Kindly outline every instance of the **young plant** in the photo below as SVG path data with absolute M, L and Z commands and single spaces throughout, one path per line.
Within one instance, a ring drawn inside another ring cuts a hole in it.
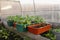
M 14 19 L 13 21 L 14 16 L 8 16 L 7 18 L 7 22 L 10 24 L 11 22 L 13 26 Z
M 42 34 L 42 36 L 46 37 L 52 40 L 56 40 L 56 34 L 55 36 L 52 32 L 52 29 L 47 32 Z
M 15 21 L 16 23 L 19 19 L 19 16 L 17 15 L 15 16 L 13 16 L 14 23 Z
M 8 16 L 7 19 L 9 21 L 13 20 L 12 19 L 12 16 Z
M 1 23 L 0 26 L 0 40 L 22 40 L 20 36 L 11 31 L 7 30 Z
M 55 28 L 57 29 L 53 29 L 53 31 L 60 33 L 60 28 Z
M 40 16 L 36 16 L 36 22 L 39 23 L 44 23 L 45 22 L 43 18 Z

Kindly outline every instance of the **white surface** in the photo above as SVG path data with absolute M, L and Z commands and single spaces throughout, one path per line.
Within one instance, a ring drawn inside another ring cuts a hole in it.
M 28 15 L 26 14 L 31 15 L 37 15 L 41 16 L 47 20 L 45 21 L 52 22 L 60 22 L 60 4 L 58 4 L 57 5 L 57 1 L 59 3 L 59 0 L 53 0 L 54 1 L 51 0 L 49 1 L 53 1 L 51 2 L 55 3 L 53 2 L 56 1 L 56 4 L 50 4 L 46 3 L 48 4 L 44 4 L 43 2 L 45 1 L 41 0 L 41 1 L 37 0 L 34 0 L 35 4 L 36 13 L 35 11 L 34 13 L 34 9 L 33 0 L 27 0 L 29 1 L 25 0 L 21 0 L 21 6 L 19 2 L 9 1 L 0 1 L 1 6 L 0 7 L 1 8 L 8 6 L 9 6 L 11 7 L 5 10 L 4 8 L 4 10 L 0 10 L 0 17 L 1 15 L 3 19 L 4 18 L 11 15 L 21 15 L 23 12 L 23 16 Z M 42 1 L 42 3 L 42 5 L 40 2 Z M 48 2 L 48 0 L 44 0 L 47 1 Z M 22 8 L 21 9 L 21 7 L 22 7 Z M 22 11 L 22 12 L 21 13 L 21 11 Z

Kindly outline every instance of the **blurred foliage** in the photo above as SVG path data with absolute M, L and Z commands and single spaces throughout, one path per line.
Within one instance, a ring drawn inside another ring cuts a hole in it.
M 3 25 L 0 25 L 0 40 L 23 40 L 23 38 L 22 38 L 18 35 L 12 32 L 7 30 Z
M 50 30 L 49 31 L 42 34 L 42 36 L 49 38 L 51 40 L 56 40 L 56 36 L 52 31 L 52 29 Z
M 9 16 L 7 17 L 7 21 L 12 21 L 13 19 L 13 21 L 18 23 L 21 24 L 29 24 L 29 25 L 33 23 L 41 23 L 45 22 L 44 18 L 43 18 L 40 16 L 32 16 L 26 15 L 28 16 L 23 16 L 19 15 L 21 16 L 15 15 L 17 16 Z
M 59 33 L 60 33 L 60 28 L 56 28 L 54 29 L 52 30 Z
M 21 16 L 15 15 L 17 16 L 8 16 L 7 18 L 7 22 L 10 22 L 8 21 L 13 22 L 17 24 L 22 24 L 25 29 L 28 25 L 30 25 L 40 23 L 45 23 L 44 17 L 43 19 L 41 16 L 28 16 L 30 15 L 23 16 L 19 15 Z

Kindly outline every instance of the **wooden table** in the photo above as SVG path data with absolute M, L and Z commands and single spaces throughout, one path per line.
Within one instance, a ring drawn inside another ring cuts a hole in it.
M 19 35 L 26 40 L 28 37 L 28 40 L 51 40 L 49 39 L 48 39 L 44 37 L 43 37 L 40 35 L 35 35 L 29 32 L 19 32 L 15 29 L 17 28 L 10 27 L 8 26 L 6 21 L 3 21 L 4 26 L 10 31 L 14 32 L 15 33 L 18 35 Z

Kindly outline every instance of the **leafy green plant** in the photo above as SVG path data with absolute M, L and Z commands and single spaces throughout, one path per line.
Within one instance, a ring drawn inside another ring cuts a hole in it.
M 9 21 L 13 20 L 13 16 L 8 16 L 7 19 L 7 21 Z
M 0 25 L 0 40 L 22 40 L 22 38 L 18 35 L 13 32 L 9 31 L 2 25 Z
M 40 16 L 36 16 L 36 18 L 35 18 L 37 23 L 44 23 L 45 22 L 43 18 Z
M 31 17 L 32 19 L 32 23 L 44 23 L 45 22 L 43 18 L 40 16 L 33 16 Z
M 31 24 L 31 22 L 28 17 L 28 16 L 23 17 L 22 15 L 20 18 L 19 16 L 19 18 L 16 22 L 17 24 L 21 24 L 26 28 L 28 24 L 29 26 Z
M 41 35 L 48 38 L 52 40 L 56 40 L 56 35 L 53 34 L 52 29 L 47 32 Z
M 7 39 L 9 34 L 8 35 L 8 31 L 7 33 L 5 28 L 2 28 L 4 27 L 0 25 L 1 29 L 0 30 L 0 37 Z
M 8 20 L 11 20 L 12 22 L 12 20 L 18 24 L 23 24 L 26 29 L 26 25 L 28 25 L 40 23 L 44 23 L 45 22 L 43 18 L 40 16 L 27 16 L 29 15 L 25 16 L 21 16 L 15 15 L 17 16 L 8 16 Z
M 55 28 L 57 29 L 53 29 L 53 31 L 58 32 L 60 33 L 60 28 Z

